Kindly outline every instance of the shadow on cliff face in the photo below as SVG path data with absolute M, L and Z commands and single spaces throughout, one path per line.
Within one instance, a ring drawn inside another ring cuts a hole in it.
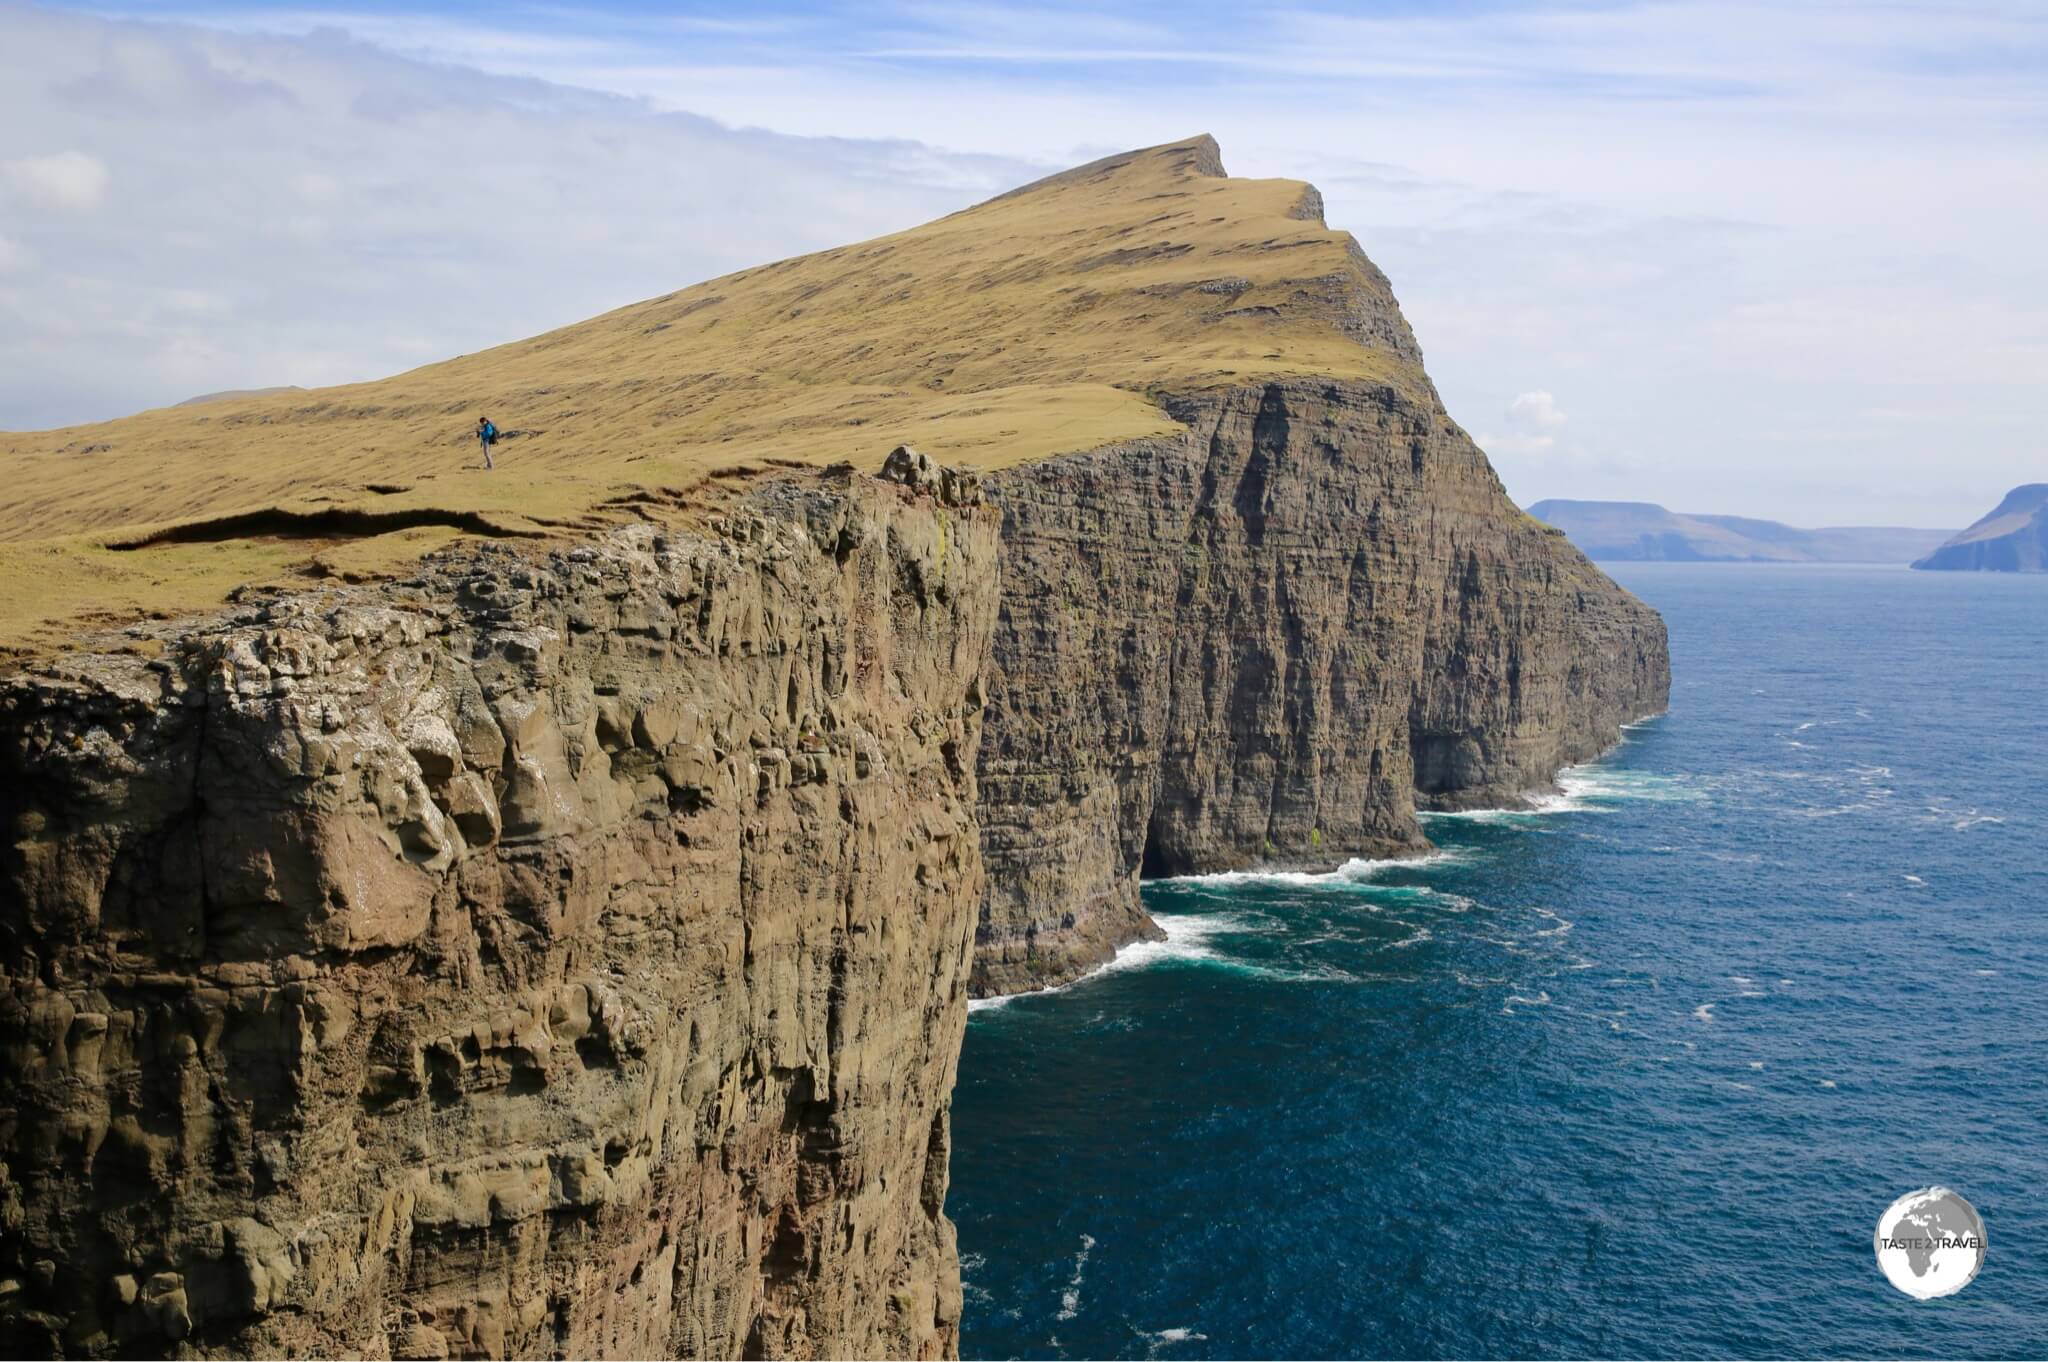
M 1411 736 L 1410 749 L 1416 793 L 1427 798 L 1446 797 L 1483 784 L 1487 767 L 1486 753 L 1478 738 L 1471 734 L 1414 732 Z

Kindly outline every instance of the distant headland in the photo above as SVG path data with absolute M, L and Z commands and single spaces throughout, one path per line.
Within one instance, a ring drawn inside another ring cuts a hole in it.
M 1591 559 L 1609 561 L 1845 563 L 1909 563 L 1932 552 L 1955 532 L 1946 530 L 1896 527 L 1835 527 L 1804 529 L 1769 520 L 1735 516 L 1673 512 L 1655 503 L 1548 499 L 1529 505 L 1528 514 L 1564 532 Z
M 2011 490 L 1993 511 L 1912 564 L 1916 569 L 2021 572 L 2048 572 L 2048 483 L 2023 484 Z

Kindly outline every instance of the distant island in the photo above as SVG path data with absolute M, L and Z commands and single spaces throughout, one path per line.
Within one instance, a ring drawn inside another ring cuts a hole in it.
M 2020 572 L 2048 572 L 2048 483 L 2025 484 L 2011 490 L 1993 511 L 1912 564 L 1915 569 Z
M 203 394 L 189 398 L 175 404 L 182 407 L 187 407 L 237 399 L 303 391 L 299 385 L 278 385 L 265 387 L 225 390 Z
M 1835 527 L 1804 529 L 1769 520 L 1727 515 L 1676 513 L 1654 503 L 1547 499 L 1526 508 L 1529 515 L 1562 531 L 1589 558 L 1608 561 L 1908 563 L 1931 553 L 1955 532 L 1947 530 L 1892 527 Z

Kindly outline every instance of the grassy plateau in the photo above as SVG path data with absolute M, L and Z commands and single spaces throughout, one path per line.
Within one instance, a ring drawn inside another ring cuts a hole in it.
M 461 536 L 491 535 L 543 542 L 635 518 L 686 519 L 717 489 L 778 463 L 878 465 L 896 443 L 988 470 L 1174 429 L 1155 396 L 1301 373 L 1370 379 L 1421 390 L 1427 383 L 1409 358 L 1347 335 L 1341 325 L 1361 293 L 1384 295 L 1386 285 L 1346 234 L 1324 228 L 1314 192 L 1300 182 L 1225 178 L 1214 141 L 1203 137 L 1098 161 L 902 233 L 742 271 L 544 334 L 374 381 L 327 388 L 239 392 L 92 425 L 0 435 L 9 495 L 0 506 L 0 652 L 21 658 L 71 644 L 82 630 L 212 606 L 238 585 L 378 578 Z M 473 430 L 484 413 L 504 432 L 494 472 L 484 472 Z

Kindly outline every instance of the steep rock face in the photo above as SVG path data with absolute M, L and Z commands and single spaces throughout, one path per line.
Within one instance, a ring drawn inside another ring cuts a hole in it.
M 629 529 L 543 561 L 498 551 L 443 557 L 404 587 L 300 597 L 153 632 L 161 656 L 81 655 L 8 680 L 0 694 L 0 1158 L 0 1340 L 12 1355 L 946 1355 L 955 1351 L 960 1298 L 951 1227 L 944 1218 L 949 1111 L 982 870 L 973 821 L 980 676 L 995 612 L 995 513 L 842 472 L 759 490 L 703 537 Z
M 2016 486 L 1990 513 L 1911 566 L 1924 570 L 2048 572 L 2048 482 Z
M 981 821 L 991 883 L 977 935 L 975 991 L 1012 992 L 1069 979 L 1133 938 L 1157 932 L 1138 905 L 1138 875 L 1211 872 L 1271 860 L 1302 865 L 1425 847 L 1415 809 L 1509 803 L 1613 743 L 1620 724 L 1664 708 L 1669 687 L 1663 622 L 1594 568 L 1559 535 L 1516 511 L 1481 453 L 1428 395 L 1351 380 L 1292 379 L 1168 402 L 1185 436 L 1139 441 L 1005 471 L 988 481 L 1003 514 L 1004 581 L 981 769 Z M 1350 305 L 1360 331 L 1413 347 L 1374 270 Z

